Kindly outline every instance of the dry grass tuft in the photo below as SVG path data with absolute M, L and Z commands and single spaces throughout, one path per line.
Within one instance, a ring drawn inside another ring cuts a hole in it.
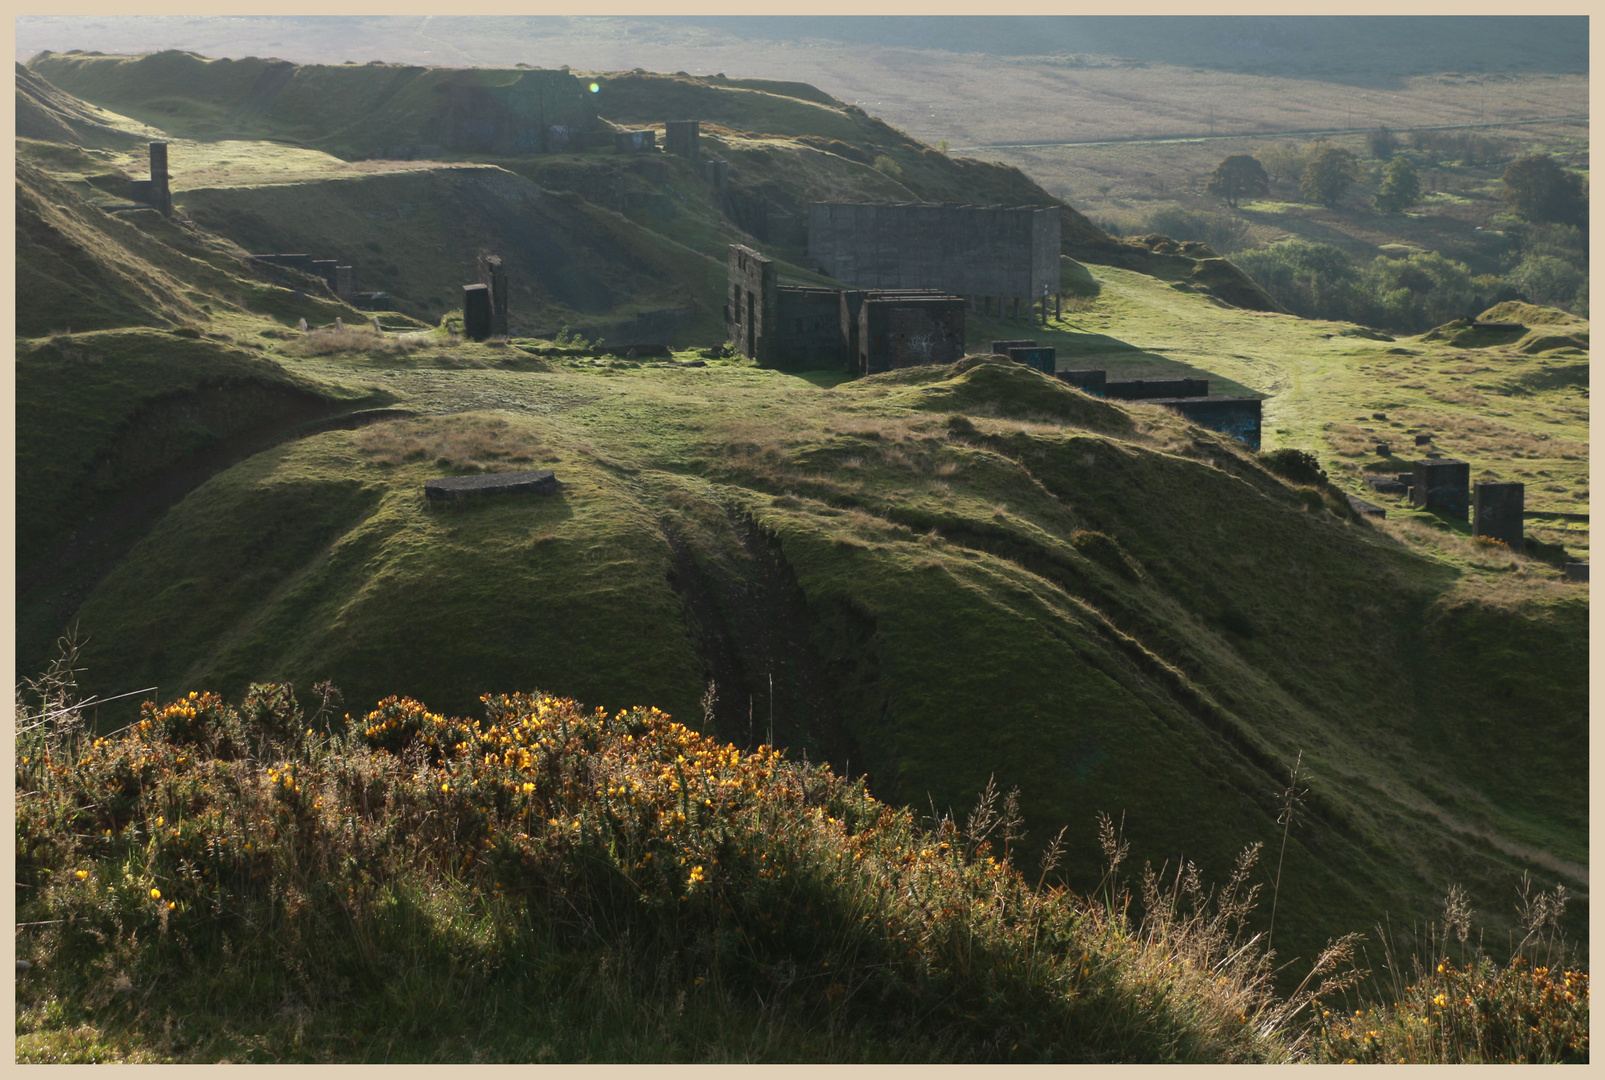
M 405 355 L 421 349 L 433 347 L 437 341 L 428 333 L 404 334 L 387 334 L 375 330 L 370 326 L 337 328 L 325 327 L 312 330 L 285 344 L 282 349 L 286 354 L 303 357 L 358 353 L 370 355 Z

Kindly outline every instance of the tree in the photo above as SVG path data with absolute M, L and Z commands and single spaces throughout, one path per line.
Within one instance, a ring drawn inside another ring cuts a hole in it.
M 1367 145 L 1372 156 L 1379 159 L 1386 160 L 1390 159 L 1397 148 L 1397 139 L 1384 124 L 1368 134 L 1367 139 Z
M 1273 182 L 1295 179 L 1301 175 L 1308 161 L 1308 153 L 1289 142 L 1261 148 L 1254 156 L 1264 166 Z
M 1397 213 L 1419 201 L 1421 194 L 1420 176 L 1413 163 L 1406 157 L 1394 157 L 1386 167 L 1382 181 L 1378 188 L 1374 201 L 1375 209 L 1384 214 Z
M 1269 195 L 1269 178 L 1263 165 L 1254 157 L 1247 155 L 1231 155 L 1224 159 L 1217 167 L 1207 184 L 1206 192 L 1224 198 L 1228 205 L 1235 209 L 1239 198 L 1248 195 Z
M 1565 170 L 1548 155 L 1535 153 L 1523 157 L 1512 163 L 1503 174 L 1503 199 L 1520 215 L 1530 221 L 1570 224 L 1586 227 L 1587 207 L 1581 177 Z
M 1354 154 L 1346 150 L 1325 145 L 1314 153 L 1304 171 L 1300 185 L 1300 190 L 1306 199 L 1333 209 L 1341 197 L 1358 178 L 1357 162 Z

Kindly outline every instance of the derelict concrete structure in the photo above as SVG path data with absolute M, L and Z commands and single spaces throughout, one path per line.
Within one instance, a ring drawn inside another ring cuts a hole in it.
M 725 313 L 729 341 L 737 351 L 764 366 L 803 370 L 842 367 L 865 374 L 920 363 L 947 363 L 964 356 L 964 303 L 961 298 L 935 290 L 853 290 L 779 286 L 774 261 L 743 245 L 729 246 L 728 285 Z
M 165 216 L 172 216 L 173 210 L 168 163 L 168 144 L 164 142 L 152 142 L 148 145 L 150 178 L 146 180 L 130 180 L 130 198 L 133 202 L 149 206 L 157 210 Z
M 1449 518 L 1464 521 L 1468 519 L 1470 484 L 1470 463 L 1455 459 L 1430 459 L 1417 462 L 1414 472 L 1414 483 L 1410 490 L 1411 498 L 1414 504 L 1440 513 Z
M 952 363 L 963 358 L 965 351 L 965 303 L 960 297 L 948 295 L 885 295 L 872 291 L 863 299 L 858 322 L 858 370 L 865 375 L 911 366 Z
M 1504 482 L 1500 483 L 1478 482 L 1473 487 L 1472 531 L 1475 536 L 1497 539 L 1508 545 L 1513 552 L 1522 552 L 1524 545 L 1524 484 L 1520 482 Z
M 955 296 L 986 300 L 997 298 L 1000 315 L 1005 302 L 1012 302 L 1015 312 L 1029 311 L 1033 302 L 1059 296 L 1061 219 L 1057 208 L 1010 208 L 928 203 L 814 203 L 808 210 L 808 256 L 823 273 L 854 286 L 869 289 L 934 288 Z

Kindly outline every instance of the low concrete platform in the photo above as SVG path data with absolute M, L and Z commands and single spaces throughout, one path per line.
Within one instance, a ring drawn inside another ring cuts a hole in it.
M 435 479 L 425 482 L 425 495 L 431 500 L 452 500 L 484 495 L 511 493 L 549 495 L 557 492 L 558 482 L 552 470 L 495 473 Z

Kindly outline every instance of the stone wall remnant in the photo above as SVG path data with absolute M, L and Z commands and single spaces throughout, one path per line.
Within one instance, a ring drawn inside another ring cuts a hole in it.
M 172 216 L 173 210 L 168 163 L 168 144 L 164 142 L 151 142 L 148 146 L 150 176 L 148 180 L 130 180 L 130 201 L 154 208 L 165 216 Z
M 764 366 L 773 366 L 775 354 L 775 333 L 778 301 L 775 268 L 772 260 L 743 245 L 730 245 L 728 259 L 728 289 L 725 315 L 730 340 L 738 352 Z
M 1439 513 L 1454 520 L 1467 521 L 1469 508 L 1470 463 L 1456 459 L 1432 459 L 1416 463 L 1410 497 L 1414 504 Z
M 1473 487 L 1472 531 L 1475 536 L 1501 540 L 1514 552 L 1521 553 L 1524 547 L 1524 484 L 1520 482 L 1478 482 Z

